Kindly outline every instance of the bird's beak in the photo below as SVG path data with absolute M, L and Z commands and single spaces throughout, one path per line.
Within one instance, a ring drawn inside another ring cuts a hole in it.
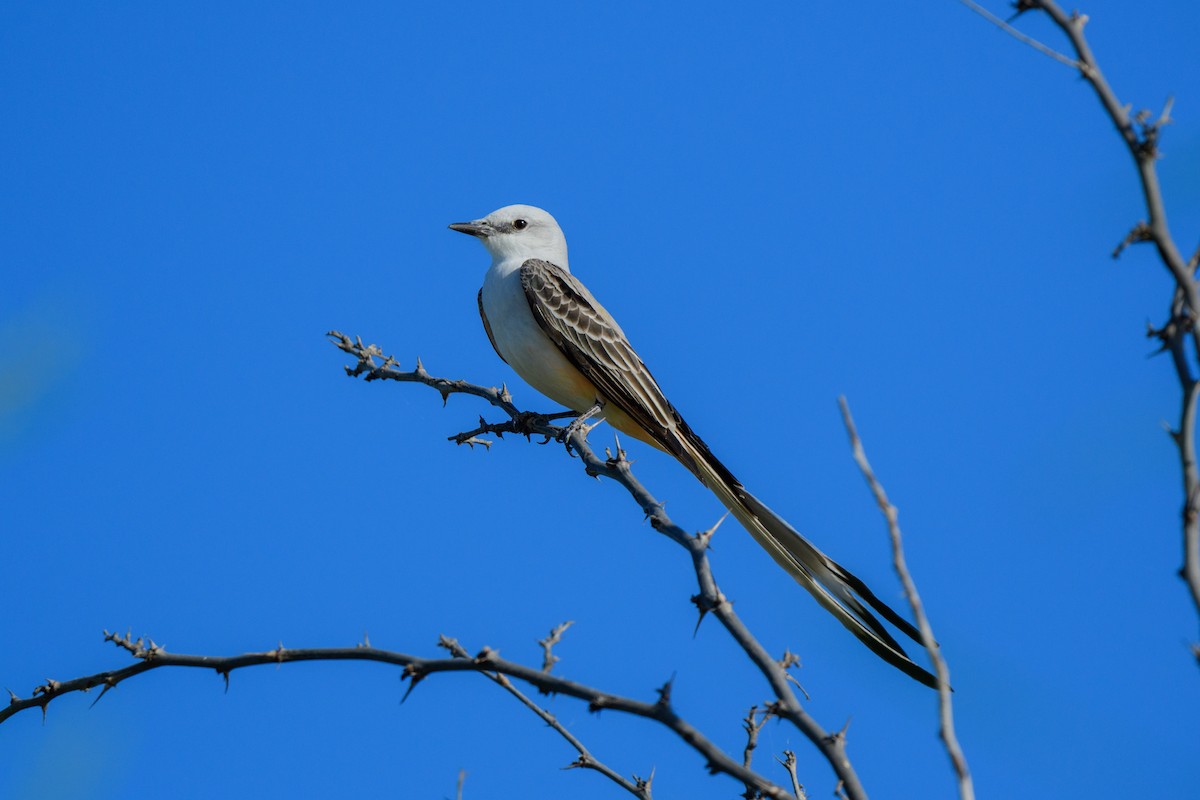
M 471 222 L 453 223 L 448 226 L 451 230 L 474 236 L 478 238 L 486 238 L 495 232 L 491 225 L 483 220 L 478 220 Z

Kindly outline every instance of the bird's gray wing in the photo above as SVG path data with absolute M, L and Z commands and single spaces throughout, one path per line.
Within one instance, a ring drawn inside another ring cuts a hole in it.
M 733 485 L 742 485 L 690 428 L 667 398 L 612 316 L 573 275 L 553 263 L 538 259 L 528 259 L 521 267 L 520 280 L 533 315 L 541 328 L 572 364 L 599 389 L 605 402 L 613 403 L 704 482 L 697 458 L 701 458 L 724 480 Z
M 477 298 L 478 309 L 484 329 L 493 348 L 502 361 L 507 362 L 497 345 L 483 305 L 482 289 L 480 289 Z
M 574 276 L 553 263 L 538 259 L 524 261 L 520 271 L 521 284 L 534 317 L 543 331 L 575 367 L 599 389 L 605 402 L 615 404 L 658 442 L 672 452 L 667 431 L 682 421 L 678 413 L 665 397 L 654 378 L 612 317 Z

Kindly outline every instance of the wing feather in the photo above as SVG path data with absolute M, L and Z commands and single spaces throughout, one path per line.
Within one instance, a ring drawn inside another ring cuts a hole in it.
M 682 421 L 616 323 L 580 282 L 563 269 L 547 261 L 532 259 L 525 262 L 521 269 L 521 282 L 535 320 L 551 340 L 577 368 L 603 392 L 605 401 L 613 403 L 639 424 L 661 444 L 673 451 L 669 430 Z

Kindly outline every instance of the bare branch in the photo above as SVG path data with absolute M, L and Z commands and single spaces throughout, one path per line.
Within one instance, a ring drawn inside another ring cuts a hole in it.
M 48 680 L 27 698 L 13 697 L 8 706 L 0 710 L 0 723 L 29 708 L 39 707 L 44 713 L 50 702 L 66 693 L 87 691 L 98 686 L 115 686 L 128 679 L 154 669 L 173 668 L 199 668 L 213 671 L 225 677 L 235 670 L 261 665 L 275 665 L 306 661 L 371 661 L 403 667 L 402 678 L 410 681 L 410 687 L 434 674 L 471 672 L 504 675 L 530 684 L 542 693 L 567 695 L 586 702 L 591 711 L 607 709 L 655 721 L 672 731 L 704 758 L 710 772 L 726 774 L 741 782 L 754 784 L 763 797 L 778 799 L 791 797 L 787 790 L 748 770 L 731 758 L 693 726 L 677 714 L 661 690 L 659 700 L 650 703 L 612 694 L 517 663 L 502 659 L 489 647 L 472 657 L 453 656 L 447 659 L 430 659 L 363 645 L 344 648 L 284 648 L 281 644 L 274 650 L 221 657 L 170 653 L 158 645 L 147 646 L 107 632 L 105 638 L 132 653 L 138 661 L 130 666 L 67 681 Z M 636 783 L 646 789 L 634 792 L 640 797 L 648 797 L 649 782 L 637 778 Z
M 854 458 L 886 520 L 892 547 L 894 567 L 902 583 L 905 595 L 912 609 L 922 642 L 932 661 L 938 680 L 940 734 L 958 779 L 959 793 L 962 800 L 974 800 L 973 784 L 966 759 L 955 734 L 950 682 L 948 666 L 942 656 L 913 580 L 906 564 L 898 518 L 898 510 L 889 500 L 883 487 L 872 470 L 852 417 L 847 400 L 842 396 L 839 403 L 845 426 L 850 439 Z
M 790 676 L 753 635 L 733 610 L 733 605 L 718 588 L 707 555 L 708 546 L 715 529 L 693 536 L 673 522 L 662 504 L 633 476 L 630 462 L 618 445 L 616 453 L 606 452 L 606 458 L 600 458 L 587 443 L 587 426 L 562 427 L 551 424 L 548 417 L 521 411 L 514 406 L 507 391 L 431 376 L 418 361 L 418 369 L 407 373 L 394 369 L 395 359 L 390 357 L 380 365 L 375 359 L 383 358 L 381 349 L 335 331 L 327 334 L 335 345 L 359 360 L 357 366 L 345 368 L 350 376 L 364 375 L 367 380 L 392 380 L 423 383 L 436 389 L 445 397 L 455 393 L 475 395 L 502 409 L 525 432 L 565 441 L 568 450 L 579 457 L 587 475 L 611 479 L 622 485 L 638 505 L 654 529 L 688 551 L 698 583 L 698 593 L 693 600 L 702 613 L 711 613 L 733 638 L 763 675 L 776 698 L 776 716 L 787 721 L 806 737 L 829 763 L 845 792 L 855 800 L 865 798 L 866 794 L 846 752 L 845 737 L 828 732 L 805 711 L 790 684 Z
M 1200 615 L 1200 474 L 1195 443 L 1196 415 L 1196 385 L 1185 349 L 1184 336 L 1190 345 L 1190 359 L 1194 362 L 1200 354 L 1200 326 L 1194 324 L 1200 305 L 1200 286 L 1194 277 L 1199 253 L 1185 261 L 1170 232 L 1157 171 L 1158 145 L 1162 128 L 1169 123 L 1173 100 L 1169 97 L 1157 119 L 1147 110 L 1131 116 L 1129 104 L 1121 103 L 1104 76 L 1084 34 L 1087 17 L 1075 11 L 1068 15 L 1055 0 L 1018 0 L 1018 12 L 1037 10 L 1043 11 L 1067 37 L 1076 55 L 1074 65 L 1091 86 L 1134 161 L 1139 177 L 1148 220 L 1136 226 L 1114 253 L 1118 255 L 1126 244 L 1138 241 L 1153 241 L 1161 261 L 1175 280 L 1179 314 L 1173 312 L 1169 330 L 1163 338 L 1164 348 L 1172 353 L 1182 393 L 1179 425 L 1173 436 L 1180 460 L 1183 488 L 1182 528 L 1183 532 L 1183 564 L 1179 572 L 1186 584 L 1196 610 Z M 970 0 L 962 0 L 967 6 L 976 7 Z
M 482 669 L 481 673 L 499 685 L 515 697 L 567 741 L 578 752 L 578 758 L 565 768 L 585 768 L 598 772 L 642 800 L 652 800 L 650 782 L 636 778 L 630 781 L 594 757 L 582 743 L 548 711 L 532 701 L 529 697 L 515 687 L 505 674 Z M 470 655 L 456 640 L 444 636 L 439 639 L 439 646 L 448 650 L 457 658 L 470 659 Z M 566 623 L 552 630 L 551 636 L 563 630 L 572 623 Z M 548 672 L 548 667 L 543 667 L 543 672 Z
M 562 634 L 575 622 L 567 621 L 555 627 L 554 627 L 546 637 L 538 642 L 543 649 L 543 672 L 549 672 L 555 663 L 557 663 L 560 659 L 552 653 L 553 646 L 561 641 Z

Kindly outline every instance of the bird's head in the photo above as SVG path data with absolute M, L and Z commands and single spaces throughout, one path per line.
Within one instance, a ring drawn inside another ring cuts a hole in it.
M 509 259 L 524 261 L 533 258 L 549 261 L 562 268 L 567 269 L 567 247 L 564 234 L 554 218 L 548 212 L 536 207 L 518 204 L 504 207 L 489 214 L 485 217 L 470 222 L 449 224 L 450 229 L 474 236 L 481 241 L 497 262 Z

